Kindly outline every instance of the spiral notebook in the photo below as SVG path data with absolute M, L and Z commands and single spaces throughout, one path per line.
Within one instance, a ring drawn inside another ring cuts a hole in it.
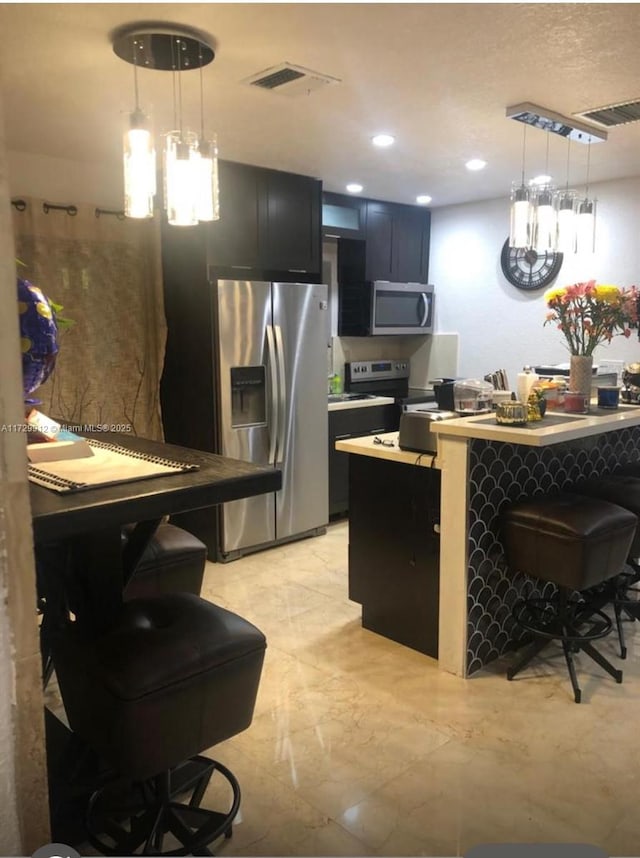
M 94 454 L 87 458 L 42 462 L 28 467 L 28 476 L 30 481 L 45 488 L 62 493 L 74 492 L 108 485 L 197 470 L 200 466 L 151 455 L 95 439 L 87 439 Z

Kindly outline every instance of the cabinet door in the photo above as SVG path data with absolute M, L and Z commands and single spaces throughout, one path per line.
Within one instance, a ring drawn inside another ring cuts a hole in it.
M 392 247 L 394 226 L 392 205 L 388 204 L 375 202 L 367 202 L 366 211 L 366 257 L 365 280 L 383 280 L 392 281 L 396 279 L 394 268 Z
M 430 224 L 430 213 L 417 207 L 391 203 L 367 202 L 366 233 L 366 280 L 386 280 L 398 282 L 427 282 L 428 268 Z
M 232 269 L 241 277 L 243 272 L 260 268 L 260 248 L 263 229 L 261 221 L 263 214 L 259 204 L 261 180 L 261 169 L 237 163 L 219 161 L 220 210 L 220 219 L 208 225 L 208 264 L 214 269 Z
M 430 212 L 409 206 L 398 206 L 394 215 L 392 249 L 392 254 L 394 265 L 394 275 L 398 282 L 412 282 L 427 283 L 428 270 L 430 220 Z
M 363 239 L 365 234 L 365 224 L 366 204 L 365 200 L 327 192 L 322 194 L 322 238 L 332 238 Z
M 350 454 L 335 450 L 335 440 L 394 431 L 398 430 L 400 409 L 397 405 L 386 405 L 329 411 L 329 516 L 347 513 L 349 508 L 349 462 Z
M 263 200 L 265 215 L 265 231 L 261 251 L 263 269 L 294 273 L 321 274 L 321 240 L 320 229 L 321 207 L 321 182 L 309 177 L 263 169 Z

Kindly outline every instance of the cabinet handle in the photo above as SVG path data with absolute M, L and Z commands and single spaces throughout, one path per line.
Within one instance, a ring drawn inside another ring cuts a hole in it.
M 338 435 L 334 436 L 334 441 L 346 439 L 352 437 L 352 433 L 345 433 L 347 434 Z
M 231 268 L 236 269 L 247 270 L 251 270 L 253 266 L 247 265 L 232 265 Z
M 291 273 L 308 273 L 308 270 L 306 269 L 288 269 L 288 272 Z
M 341 236 L 332 234 L 326 233 L 324 235 L 325 238 L 337 239 L 341 238 L 339 237 Z
M 372 429 L 374 430 L 369 430 L 369 434 L 381 434 L 386 432 L 387 430 L 383 427 L 384 428 Z

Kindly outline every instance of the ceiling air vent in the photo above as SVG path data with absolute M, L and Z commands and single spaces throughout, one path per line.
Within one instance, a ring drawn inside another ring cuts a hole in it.
M 607 127 L 612 127 L 633 122 L 640 120 L 640 100 L 633 100 L 635 101 L 623 102 L 587 111 L 576 115 L 583 117 Z
M 307 95 L 330 84 L 340 83 L 339 79 L 310 70 L 306 68 L 288 63 L 284 63 L 268 68 L 242 81 L 244 83 L 290 97 Z

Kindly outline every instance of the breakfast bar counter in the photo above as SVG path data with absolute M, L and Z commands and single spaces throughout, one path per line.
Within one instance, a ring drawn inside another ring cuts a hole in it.
M 351 466 L 365 457 L 387 463 L 376 491 L 369 477 L 366 502 L 370 515 L 373 502 L 367 499 L 373 494 L 381 506 L 396 495 L 393 484 L 417 486 L 424 481 L 428 516 L 420 522 L 428 544 L 432 543 L 434 529 L 438 534 L 438 588 L 429 583 L 430 598 L 438 596 L 438 633 L 437 656 L 440 669 L 462 676 L 470 676 L 510 649 L 521 636 L 511 616 L 515 602 L 536 588 L 539 583 L 507 568 L 500 533 L 500 516 L 507 506 L 521 499 L 570 490 L 582 481 L 611 473 L 623 465 L 640 460 L 640 406 L 624 406 L 608 411 L 593 406 L 589 414 L 548 413 L 543 420 L 520 427 L 498 425 L 492 413 L 435 422 L 431 427 L 438 437 L 438 456 L 401 451 L 397 446 L 397 432 L 379 437 L 394 442 L 394 447 L 374 443 L 370 438 L 337 442 L 336 447 L 350 453 Z M 420 474 L 438 474 L 439 504 L 436 525 L 433 507 L 434 477 L 418 478 L 418 469 L 405 466 L 420 465 Z M 354 497 L 349 520 L 359 515 Z M 404 476 L 406 470 L 417 472 L 413 483 Z M 350 565 L 355 558 L 350 533 Z M 401 540 L 395 540 L 399 553 L 405 551 Z M 356 466 L 357 478 L 362 480 L 362 467 Z M 432 557 L 427 563 L 431 571 L 435 565 Z M 410 599 L 417 598 L 414 584 Z M 378 581 L 379 599 L 384 596 Z M 411 561 L 420 564 L 417 555 Z

